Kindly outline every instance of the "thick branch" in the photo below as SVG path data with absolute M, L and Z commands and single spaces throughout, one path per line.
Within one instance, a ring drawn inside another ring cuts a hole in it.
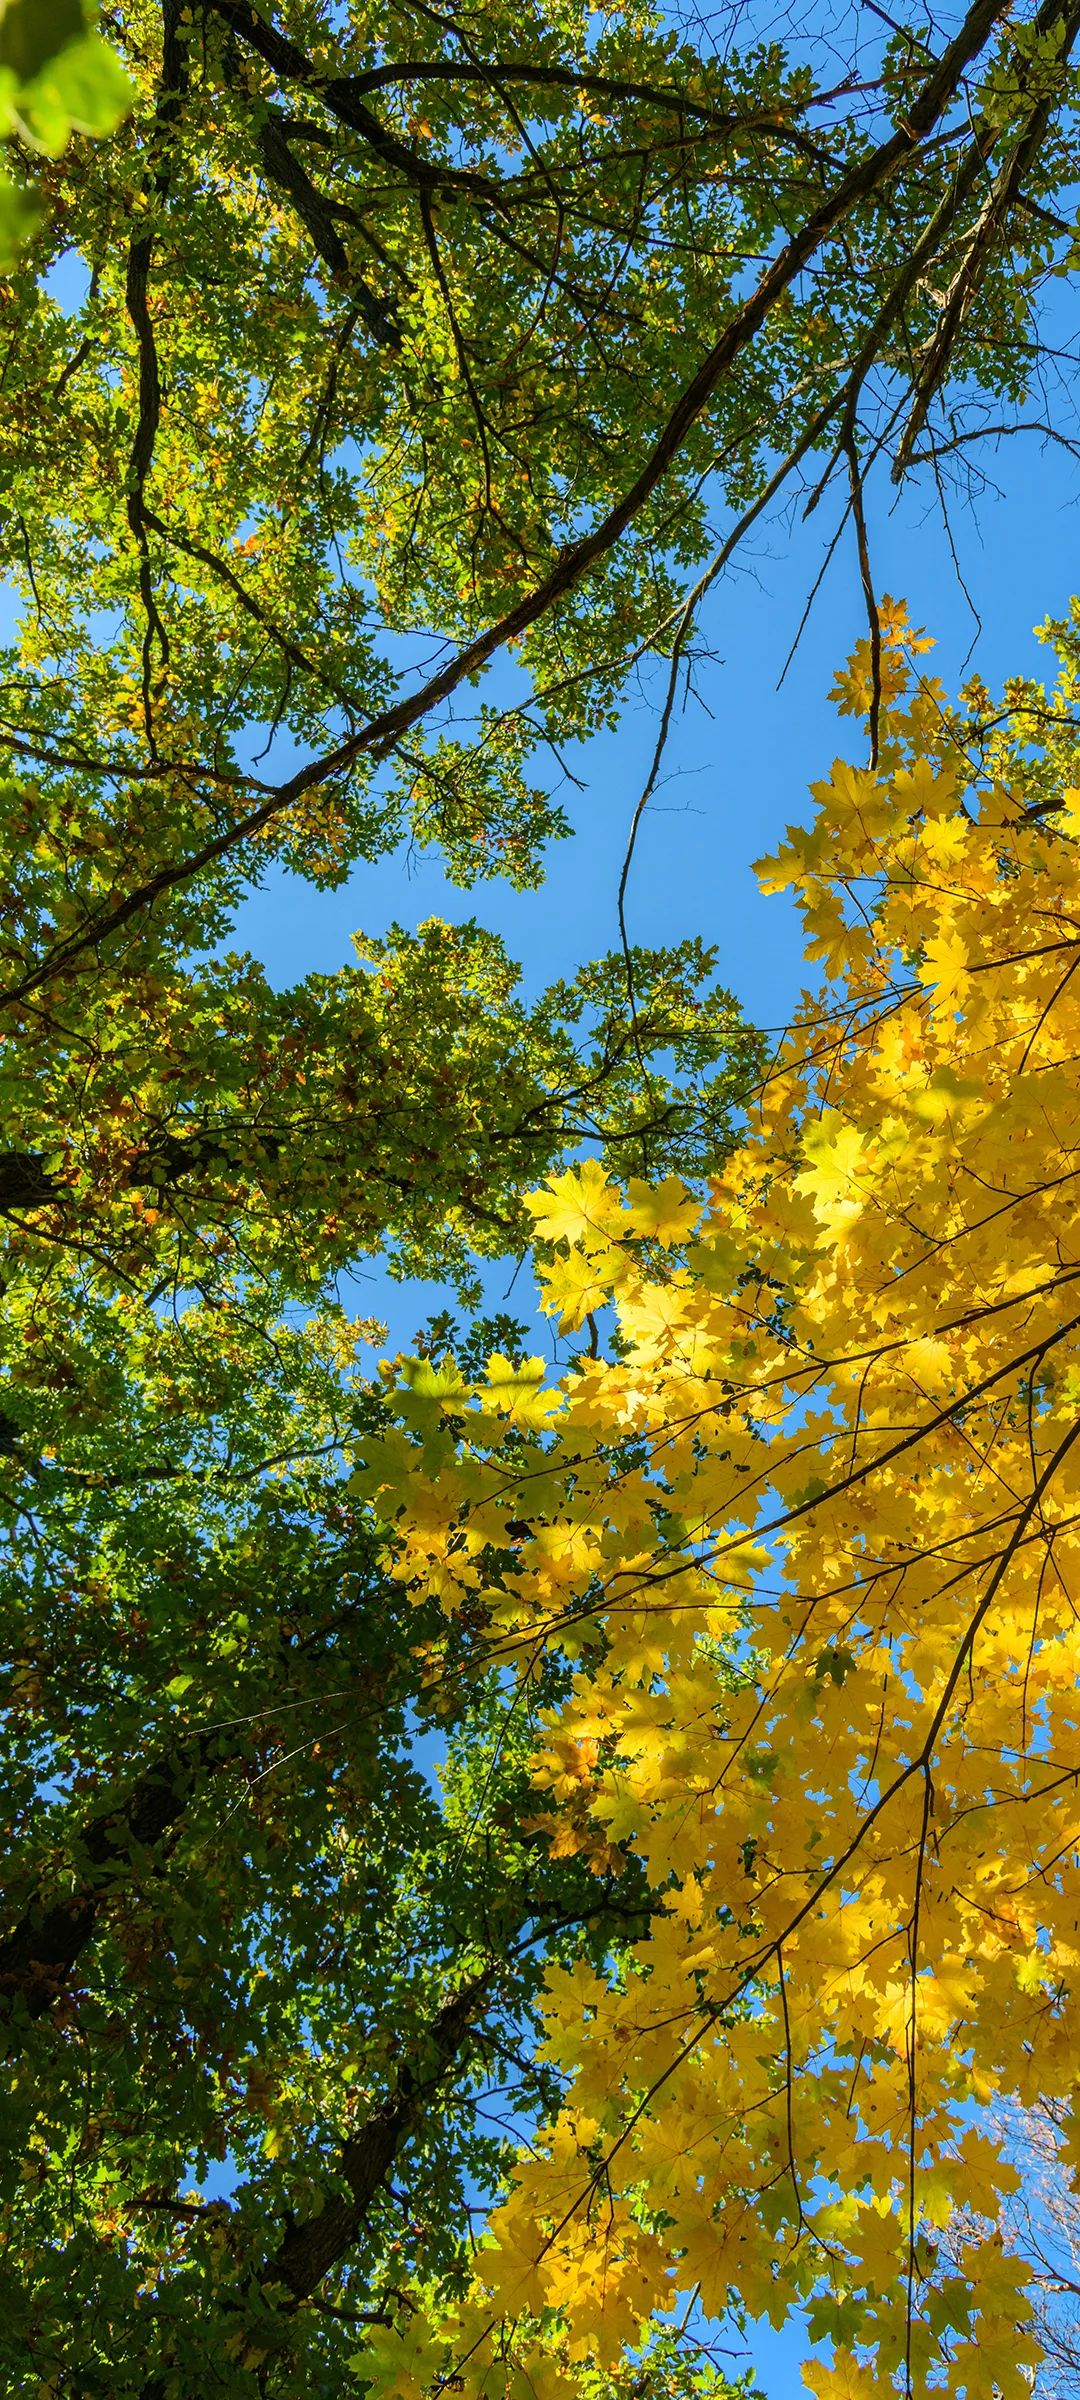
M 382 346 L 400 349 L 400 331 L 377 294 L 353 268 L 335 222 L 335 211 L 291 152 L 283 125 L 271 116 L 264 117 L 258 133 L 259 154 L 268 179 L 281 191 L 309 234 L 317 252 L 336 282 L 351 292 L 373 338 Z
M 94 1933 L 100 1909 L 115 1888 L 118 1869 L 130 1864 L 132 1853 L 156 1845 L 184 1813 L 195 1777 L 211 1753 L 208 1739 L 202 1738 L 157 1759 L 135 1783 L 126 1800 L 91 1819 L 79 1837 L 77 1862 L 69 1891 L 38 1888 L 11 1933 L 0 1942 L 0 2025 L 25 2016 L 36 2019 L 53 2007 L 65 1982 Z
M 313 2217 L 290 2226 L 262 2276 L 266 2286 L 284 2285 L 295 2302 L 308 2298 L 331 2268 L 346 2255 L 405 2142 L 420 2124 L 425 2111 L 457 2061 L 464 2042 L 491 1990 L 495 1970 L 489 1968 L 446 2003 L 401 2065 L 393 2089 L 379 2108 L 344 2141 L 336 2162 L 337 2178 L 348 2186 L 350 2197 L 330 2193 Z
M 146 625 L 142 658 L 142 700 L 148 748 L 154 752 L 150 683 L 150 643 L 156 641 L 162 662 L 169 660 L 169 644 L 154 596 L 144 512 L 144 491 L 152 466 L 161 412 L 161 388 L 158 356 L 148 297 L 149 278 L 153 254 L 153 233 L 136 234 L 129 247 L 125 302 L 138 347 L 138 412 L 129 463 L 127 505 L 128 524 L 139 551 L 139 585 Z M 155 118 L 155 132 L 159 137 L 172 128 L 178 118 L 187 84 L 186 55 L 178 38 L 179 0 L 163 0 L 163 44 L 162 85 Z M 163 199 L 169 186 L 169 169 L 163 164 L 143 190 Z
M 481 173 L 432 163 L 393 135 L 353 92 L 351 78 L 324 78 L 305 52 L 257 13 L 249 0 L 209 0 L 214 12 L 238 37 L 259 53 L 281 81 L 316 93 L 330 114 L 360 137 L 388 168 L 395 170 L 417 189 L 463 191 L 500 206 L 503 197 L 500 185 Z
M 679 90 L 577 67 L 542 62 L 470 61 L 443 59 L 389 63 L 342 79 L 337 88 L 355 96 L 378 89 L 418 82 L 438 81 L 489 88 L 503 84 L 582 93 L 615 101 L 639 102 L 709 126 L 712 130 L 770 130 L 784 135 L 791 130 L 779 109 L 768 115 L 760 111 L 749 115 L 719 108 Z

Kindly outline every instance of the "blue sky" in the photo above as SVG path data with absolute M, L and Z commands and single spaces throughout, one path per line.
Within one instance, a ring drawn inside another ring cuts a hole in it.
M 640 835 L 629 896 L 630 937 L 649 944 L 697 933 L 718 947 L 720 973 L 759 1024 L 782 1025 L 803 980 L 799 930 L 789 902 L 759 893 L 750 867 L 808 807 L 807 788 L 839 754 L 851 755 L 857 729 L 838 719 L 826 699 L 834 669 L 865 629 L 853 544 L 845 540 L 831 566 L 782 689 L 777 680 L 836 520 L 823 506 L 808 525 L 778 520 L 761 532 L 711 598 L 702 628 L 713 660 L 698 675 L 699 701 L 675 725 L 666 780 L 651 804 Z M 395 920 L 411 925 L 426 915 L 476 916 L 501 932 L 532 990 L 617 941 L 616 894 L 629 823 L 655 738 L 654 696 L 632 700 L 619 734 L 598 739 L 575 762 L 587 788 L 561 795 L 575 834 L 552 848 L 547 881 L 538 893 L 519 895 L 495 883 L 465 894 L 446 884 L 431 853 L 362 867 L 339 893 L 323 894 L 280 875 L 244 906 L 236 931 L 282 984 L 349 960 L 354 929 L 377 935 Z M 872 523 L 875 588 L 907 600 L 911 616 L 938 637 L 934 666 L 950 689 L 976 667 L 994 688 L 1009 673 L 1050 674 L 1053 663 L 1032 632 L 1047 617 L 1064 615 L 1080 580 L 1080 468 L 1064 454 L 1017 435 L 988 461 L 999 491 L 985 492 L 976 512 L 956 504 L 951 537 L 981 625 L 963 594 L 932 490 L 914 485 L 897 498 L 881 479 Z M 785 2400 L 802 2388 L 798 2368 L 809 2347 L 801 2326 L 754 2330 L 750 2356 L 768 2400 Z M 404 1343 L 441 1296 L 435 1287 L 396 1289 L 377 1268 L 356 1283 L 357 1306 L 390 1319 L 392 1347 Z M 494 1300 L 505 1279 L 496 1272 L 487 1279 Z
M 808 525 L 776 522 L 755 537 L 707 603 L 702 630 L 715 660 L 698 671 L 699 700 L 675 723 L 664 787 L 653 797 L 639 838 L 630 894 L 631 937 L 649 943 L 698 932 L 719 946 L 723 975 L 759 1021 L 782 1019 L 800 983 L 800 949 L 789 907 L 759 895 L 749 865 L 807 807 L 806 786 L 856 741 L 855 728 L 837 718 L 826 697 L 834 669 L 866 628 L 853 551 L 841 544 L 781 691 L 775 686 L 834 524 L 823 505 Z M 547 881 L 537 893 L 516 894 L 496 881 L 463 893 L 446 883 L 433 852 L 363 864 L 344 887 L 331 895 L 280 874 L 244 908 L 237 932 L 281 981 L 347 961 L 353 929 L 379 934 L 393 919 L 412 924 L 425 915 L 477 916 L 503 933 L 533 989 L 617 941 L 616 892 L 630 818 L 655 737 L 654 686 L 630 701 L 620 732 L 599 737 L 574 757 L 588 788 L 559 794 L 574 827 L 573 839 L 550 845 Z M 980 633 L 957 582 L 942 524 L 926 487 L 895 496 L 881 479 L 873 563 L 877 590 L 908 598 L 911 615 L 939 637 L 934 668 L 954 686 L 967 654 L 992 684 L 1008 673 L 1039 670 L 1043 654 L 1031 628 L 1048 615 L 1062 614 L 1080 579 L 1080 466 L 1018 435 L 996 453 L 1002 496 L 985 498 L 976 517 L 958 507 L 952 529 L 964 576 L 984 619 Z
M 697 674 L 698 700 L 675 722 L 664 782 L 649 805 L 637 846 L 627 908 L 631 938 L 648 945 L 697 933 L 719 948 L 719 971 L 757 1023 L 784 1023 L 803 980 L 799 930 L 791 902 L 759 893 L 751 864 L 809 809 L 807 790 L 838 754 L 858 756 L 858 728 L 836 716 L 827 698 L 834 671 L 866 627 L 852 542 L 846 537 L 834 558 L 783 686 L 776 685 L 836 520 L 825 502 L 808 524 L 779 519 L 759 531 L 708 602 L 701 630 L 712 659 Z M 465 893 L 446 883 L 434 853 L 398 854 L 359 868 L 344 887 L 330 894 L 278 872 L 240 910 L 235 941 L 257 953 L 282 985 L 351 960 L 353 931 L 377 935 L 396 920 L 410 926 L 432 914 L 459 921 L 472 915 L 501 932 L 531 991 L 617 943 L 616 894 L 630 820 L 655 739 L 658 683 L 630 701 L 619 733 L 598 738 L 573 760 L 587 788 L 559 794 L 575 833 L 550 847 L 547 879 L 539 892 L 518 894 L 496 881 Z M 988 460 L 1002 496 L 985 495 L 976 515 L 958 503 L 950 521 L 961 570 L 983 620 L 979 628 L 959 585 L 932 490 L 917 484 L 897 497 L 881 476 L 872 521 L 875 588 L 907 599 L 912 617 L 939 638 L 933 666 L 954 689 L 968 656 L 993 686 L 1009 673 L 1048 671 L 1032 627 L 1064 612 L 1080 580 L 1080 469 L 1065 453 L 1016 435 Z M 355 1308 L 389 1321 L 391 1347 L 410 1346 L 418 1325 L 446 1298 L 438 1286 L 398 1288 L 376 1264 L 354 1280 Z M 502 1301 L 507 1277 L 496 1269 L 485 1278 L 490 1301 Z M 520 1279 L 513 1304 L 524 1314 Z

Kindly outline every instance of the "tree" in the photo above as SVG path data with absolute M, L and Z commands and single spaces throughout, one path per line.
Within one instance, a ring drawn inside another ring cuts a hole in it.
M 614 1846 L 640 1863 L 661 1906 L 625 1965 L 548 1975 L 545 2048 L 569 2079 L 562 2107 L 496 2217 L 467 2328 L 480 2360 L 503 2311 L 556 2309 L 573 2349 L 612 2358 L 681 2292 L 718 2317 L 731 2300 L 777 2315 L 800 2303 L 835 2354 L 806 2378 L 823 2394 L 1025 2392 L 1038 2356 L 1024 2255 L 1002 2240 L 1017 2179 L 989 2111 L 1052 2108 L 1061 2173 L 1077 2183 L 1075 1933 L 1077 1900 L 1076 1227 L 1079 616 L 1055 630 L 1062 670 L 1055 694 L 1017 680 L 997 707 L 977 684 L 954 709 L 918 663 L 926 644 L 891 606 L 884 619 L 877 767 L 836 766 L 817 792 L 817 817 L 762 868 L 768 885 L 794 889 L 824 980 L 808 993 L 761 1095 L 759 1123 L 716 1180 L 705 1211 L 677 1180 L 622 1192 L 596 1167 L 569 1170 L 532 1204 L 548 1257 L 549 1303 L 567 1329 L 612 1306 L 617 1334 L 548 1392 L 524 1461 L 503 1449 L 484 1379 L 431 1393 L 425 1448 L 416 1447 L 406 1392 L 401 1452 L 375 1446 L 357 1486 L 397 1513 L 401 1581 L 441 1590 L 445 1609 L 488 1607 L 493 1657 L 528 1677 L 540 1657 L 565 1656 L 572 1679 L 533 1764 L 554 1848 L 606 1865 Z M 842 708 L 870 716 L 875 668 L 866 643 L 837 687 Z M 942 2235 L 962 2207 L 977 2219 L 957 2258 Z M 518 1510 L 512 1570 L 495 1530 Z M 466 2346 L 457 2328 L 443 2338 L 449 2375 Z
M 994 2129 L 1017 2176 L 1017 2188 L 1005 2199 L 1001 2221 L 1007 2241 L 1021 2252 L 1030 2267 L 1029 2292 L 1033 2307 L 1033 2326 L 1043 2353 L 1032 2387 L 1037 2400 L 1073 2400 L 1080 2370 L 1077 2305 L 1080 2294 L 1080 2219 L 1076 2195 L 1060 2153 L 1063 2113 L 1058 2102 L 1037 2100 L 1024 2109 L 1011 2109 L 997 2118 Z M 973 2233 L 972 2211 L 959 2209 L 945 2231 L 945 2240 L 954 2259 Z
M 840 470 L 874 612 L 862 484 L 875 457 L 960 456 L 988 423 L 1015 422 L 1061 346 L 1040 344 L 1037 306 L 1073 253 L 1060 198 L 1075 177 L 1073 18 L 1054 4 L 999 25 L 994 0 L 978 0 L 948 42 L 900 27 L 869 74 L 836 79 L 759 43 L 713 57 L 632 9 L 599 29 L 586 9 L 545 16 L 406 12 L 391 42 L 380 16 L 298 0 L 274 17 L 243 0 L 207 0 L 196 9 L 136 0 L 111 16 L 136 102 L 108 148 L 73 144 L 48 172 L 52 218 L 10 281 L 2 572 L 25 596 L 29 622 L 6 690 L 2 726 L 16 763 L 49 769 L 47 793 L 14 804 L 13 844 L 42 833 L 71 853 L 89 815 L 102 854 L 7 989 L 11 1011 L 155 925 L 184 926 L 276 855 L 331 880 L 409 823 L 467 878 L 496 869 L 527 877 L 560 819 L 535 763 L 611 719 L 632 662 L 685 645 L 695 604 L 686 575 L 712 576 L 770 497 L 805 470 L 815 491 Z M 1044 430 L 1067 441 L 1069 419 L 1051 402 Z M 512 651 L 514 685 L 483 670 Z M 728 525 L 712 567 L 715 514 Z M 64 263 L 63 298 L 43 280 Z
M 77 137 L 35 167 L 43 215 L 5 279 L 0 568 L 23 613 L 3 664 L 1 1202 L 6 1232 L 0 1436 L 12 1841 L 0 1951 L 6 2053 L 5 2368 L 71 2396 L 340 2391 L 344 2379 L 412 2394 L 465 2376 L 491 2349 L 472 2253 L 520 2130 L 555 2116 L 574 2061 L 537 2046 L 543 1977 L 571 2011 L 605 1993 L 588 2054 L 631 2024 L 646 1926 L 655 1981 L 704 1976 L 673 1943 L 667 1851 L 592 1809 L 625 1690 L 600 1594 L 552 1641 L 548 1598 L 592 1569 L 591 1534 L 559 1518 L 592 1505 L 594 1430 L 561 1450 L 541 1372 L 512 1324 L 481 1326 L 454 1364 L 437 1329 L 389 1397 L 370 1388 L 335 1279 L 373 1249 L 473 1289 L 474 1256 L 525 1243 L 524 1189 L 586 1143 L 598 1155 L 560 1190 L 564 1226 L 589 1193 L 618 1240 L 561 1270 L 596 1356 L 571 1389 L 599 1412 L 609 1561 L 648 1531 L 677 1575 L 683 1535 L 634 1414 L 613 1433 L 599 1304 L 636 1228 L 649 1313 L 658 1253 L 689 1224 L 688 1185 L 728 1153 L 761 1053 L 699 946 L 605 959 L 526 1009 L 503 951 L 481 928 L 403 931 L 353 969 L 281 995 L 228 947 L 237 900 L 273 866 L 328 886 L 403 838 L 436 843 L 459 881 L 538 878 L 574 744 L 615 718 L 633 665 L 668 662 L 667 723 L 699 596 L 778 491 L 841 484 L 862 561 L 870 628 L 863 678 L 876 757 L 894 670 L 874 592 L 864 481 L 877 456 L 939 472 L 1049 368 L 1034 312 L 1074 245 L 1062 198 L 1075 176 L 1073 14 L 1050 8 L 1001 23 L 982 0 L 947 39 L 899 28 L 858 83 L 779 50 L 668 34 L 644 11 L 444 12 L 129 0 L 103 12 L 133 103 L 108 145 Z M 727 2372 L 696 2316 L 652 2324 L 661 2260 L 681 2244 L 677 2167 L 628 2199 L 600 2115 L 579 2114 L 558 2173 L 586 2163 L 610 2230 L 552 2233 L 542 2278 L 503 2311 L 492 2374 L 505 2389 L 617 2400 L 720 2394 Z M 725 1603 L 699 1672 L 725 1719 L 755 1706 L 744 1634 Z M 717 2016 L 715 2038 L 759 2061 L 763 1969 Z M 499 2275 L 535 2265 L 516 2202 L 504 2220 Z M 763 1737 L 750 1789 L 765 1822 L 774 1779 Z M 529 1761 L 550 1728 L 550 1795 L 531 1794 Z M 767 1338 L 787 1357 L 783 1259 Z M 639 1721 L 667 1705 L 654 1649 Z M 492 1513 L 489 1452 L 514 1495 Z M 764 1908 L 746 1833 L 747 1907 Z M 839 1637 L 822 1674 L 849 1679 Z M 760 2223 L 782 2222 L 783 2175 Z

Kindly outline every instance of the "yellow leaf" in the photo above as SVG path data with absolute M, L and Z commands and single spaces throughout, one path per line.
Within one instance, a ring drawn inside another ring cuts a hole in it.
M 819 1119 L 804 1129 L 803 1150 L 811 1164 L 795 1178 L 796 1189 L 809 1195 L 817 1219 L 836 1234 L 860 1215 L 864 1202 L 867 1146 L 857 1125 L 844 1121 L 834 1109 L 826 1108 Z
M 630 1203 L 627 1227 L 638 1235 L 655 1239 L 665 1246 L 685 1241 L 697 1222 L 701 1206 L 678 1176 L 670 1175 L 659 1185 L 651 1186 L 631 1177 L 628 1188 Z
M 932 990 L 935 1013 L 951 1013 L 969 981 L 968 953 L 955 931 L 949 930 L 929 938 L 924 946 L 924 959 L 918 970 L 920 982 Z
M 579 1327 L 588 1315 L 605 1304 L 615 1285 L 625 1275 L 625 1261 L 618 1251 L 604 1246 L 587 1254 L 579 1249 L 557 1260 L 552 1268 L 544 1270 L 540 1278 L 544 1294 L 544 1306 L 550 1311 L 559 1311 L 560 1330 L 571 1331 Z
M 904 1356 L 905 1367 L 920 1387 L 935 1393 L 943 1392 L 955 1378 L 955 1367 L 952 1353 L 946 1341 L 931 1335 L 924 1335 L 906 1345 Z
M 805 2362 L 802 2368 L 803 2382 L 822 2400 L 883 2400 L 881 2379 L 873 2370 L 859 2366 L 849 2353 L 838 2349 L 831 2364 L 818 2361 Z
M 620 1196 L 597 1161 L 589 1159 L 553 1178 L 544 1190 L 527 1198 L 526 1204 L 532 1216 L 537 1237 L 547 1242 L 591 1243 L 599 1240 L 605 1243 L 609 1232 L 624 1220 Z

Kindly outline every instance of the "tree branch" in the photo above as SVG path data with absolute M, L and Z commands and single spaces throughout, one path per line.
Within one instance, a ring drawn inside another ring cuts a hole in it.
M 1000 0 L 976 0 L 921 93 L 888 139 L 854 166 L 788 241 L 732 316 L 677 400 L 646 462 L 621 497 L 592 530 L 560 553 L 550 571 L 501 618 L 465 645 L 415 693 L 382 712 L 332 752 L 304 764 L 257 807 L 194 852 L 159 871 L 111 907 L 100 910 L 0 998 L 0 1005 L 13 1007 L 177 887 L 202 873 L 287 811 L 302 797 L 365 757 L 381 758 L 401 736 L 481 669 L 506 644 L 530 628 L 583 582 L 645 508 L 724 378 L 826 239 L 857 207 L 888 183 L 919 147 L 961 87 L 966 69 L 984 44 L 998 16 Z M 214 0 L 215 5 L 234 14 L 242 0 Z

